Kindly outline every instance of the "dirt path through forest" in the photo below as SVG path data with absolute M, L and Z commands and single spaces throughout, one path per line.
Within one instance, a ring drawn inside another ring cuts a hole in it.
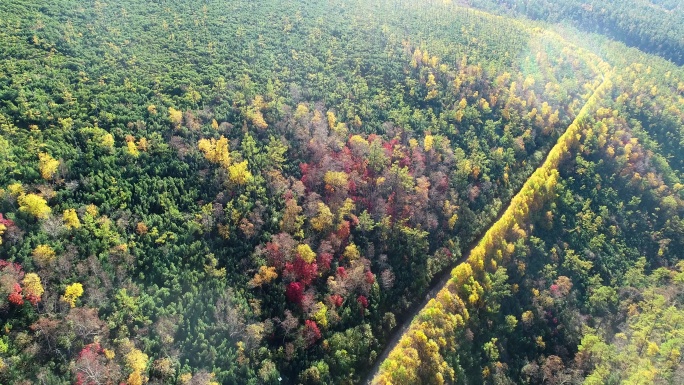
M 440 290 L 446 286 L 451 276 L 451 271 L 460 264 L 468 260 L 472 251 L 488 232 L 492 225 L 498 222 L 506 211 L 515 197 L 519 194 L 527 182 L 526 180 L 511 197 L 506 205 L 502 205 L 497 214 L 496 218 L 492 221 L 490 226 L 482 230 L 480 234 L 465 248 L 468 252 L 445 269 L 439 274 L 434 277 L 429 286 L 430 288 L 423 299 L 411 306 L 406 314 L 402 319 L 400 325 L 394 329 L 382 352 L 375 361 L 372 368 L 365 375 L 362 384 L 371 384 L 374 377 L 378 374 L 380 366 L 387 358 L 392 350 L 396 347 L 404 333 L 407 331 L 416 315 L 424 308 L 431 299 L 436 297 Z M 603 81 L 594 91 L 568 128 L 577 123 L 588 111 L 585 111 L 590 103 L 609 80 L 605 75 Z M 549 155 L 558 144 L 557 143 L 547 151 L 545 157 L 539 164 L 538 168 L 543 166 L 547 161 Z M 535 172 L 533 171 L 530 176 Z
M 465 262 L 470 256 L 472 250 L 480 242 L 491 226 L 491 225 L 482 230 L 478 236 L 464 249 L 468 251 L 447 268 L 434 277 L 429 286 L 430 288 L 420 302 L 416 302 L 411 306 L 401 322 L 401 324 L 392 331 L 391 336 L 381 354 L 376 360 L 372 368 L 367 374 L 361 384 L 371 384 L 372 380 L 377 374 L 381 365 L 389 355 L 404 334 L 408 329 L 412 321 L 431 299 L 435 297 L 442 288 L 446 286 L 451 277 L 451 273 L 454 268 L 460 264 Z M 509 206 L 511 201 L 522 189 L 525 184 L 523 182 L 514 195 L 512 195 L 507 204 L 501 207 L 491 224 L 495 223 L 500 219 Z M 545 163 L 548 153 L 540 164 Z

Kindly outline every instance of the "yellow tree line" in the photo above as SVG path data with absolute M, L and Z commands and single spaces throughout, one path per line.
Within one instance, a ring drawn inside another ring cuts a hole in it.
M 506 239 L 517 239 L 526 235 L 522 228 L 528 222 L 530 214 L 539 210 L 553 195 L 559 175 L 557 169 L 559 165 L 579 143 L 583 126 L 586 120 L 597 108 L 599 102 L 612 87 L 609 66 L 602 62 L 598 66 L 604 75 L 601 83 L 587 101 L 574 120 L 550 151 L 543 163 L 528 179 L 497 222 L 492 225 L 471 252 L 466 261 L 455 267 L 447 284 L 439 292 L 419 313 L 383 363 L 372 383 L 381 385 L 418 384 L 424 383 L 439 384 L 454 380 L 455 372 L 445 361 L 442 353 L 457 349 L 456 332 L 464 326 L 469 317 L 468 309 L 482 306 L 482 295 L 489 285 L 486 272 L 491 272 L 514 251 L 514 246 Z

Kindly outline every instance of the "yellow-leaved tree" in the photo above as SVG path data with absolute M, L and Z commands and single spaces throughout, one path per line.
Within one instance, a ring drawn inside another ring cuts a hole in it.
M 56 257 L 56 252 L 48 245 L 42 244 L 39 245 L 33 250 L 32 255 L 35 262 L 40 266 L 44 266 L 48 265 L 53 262 Z
M 41 177 L 46 180 L 49 180 L 53 178 L 59 166 L 59 161 L 55 159 L 50 155 L 42 152 L 38 154 L 39 158 L 39 166 Z
M 21 194 L 17 200 L 20 206 L 19 209 L 21 212 L 25 212 L 39 219 L 44 219 L 48 217 L 51 212 L 51 208 L 47 205 L 47 201 L 43 198 L 37 195 L 33 194 Z
M 128 378 L 128 385 L 141 385 L 147 382 L 147 378 L 142 374 L 146 369 L 149 358 L 146 354 L 136 348 L 132 348 L 130 352 L 124 356 L 127 367 L 132 370 L 132 371 Z
M 353 213 L 353 212 L 356 208 L 355 204 L 353 200 L 349 198 L 347 198 L 339 209 L 337 215 L 338 216 L 338 220 L 341 221 L 346 217 L 347 217 Z
M 328 326 L 327 312 L 328 308 L 323 302 L 319 302 L 314 306 L 314 310 L 311 317 L 316 323 L 324 328 Z
M 76 229 L 80 227 L 81 225 L 80 221 L 76 212 L 75 209 L 68 209 L 64 211 L 63 215 L 63 219 L 65 226 L 69 229 Z
M 39 302 L 44 291 L 40 278 L 37 274 L 33 273 L 27 273 L 24 277 L 22 281 L 22 285 L 24 294 L 24 297 L 34 305 Z
M 82 284 L 77 282 L 67 286 L 61 300 L 67 303 L 69 303 L 72 308 L 75 307 L 75 300 L 82 296 L 83 290 Z
M 257 95 L 254 99 L 251 104 L 248 108 L 246 112 L 246 117 L 251 121 L 253 125 L 262 130 L 267 129 L 268 125 L 264 118 L 262 111 L 267 105 L 261 95 Z
M 146 378 L 140 373 L 142 372 L 134 371 L 129 376 L 127 381 L 127 385 L 142 385 L 146 382 Z
M 433 148 L 434 142 L 434 138 L 432 135 L 428 134 L 427 134 L 424 139 L 424 149 L 427 153 L 429 151 Z
M 297 246 L 297 255 L 303 260 L 307 263 L 311 263 L 315 261 L 316 257 L 316 255 L 308 244 L 301 244 Z
M 142 137 L 144 138 L 140 138 L 137 144 L 137 146 L 138 150 L 146 152 L 149 148 L 149 143 L 147 139 L 147 138 Z
M 348 176 L 345 172 L 327 171 L 324 176 L 324 180 L 326 184 L 326 189 L 330 191 L 334 191 L 340 189 L 346 188 L 348 184 Z
M 183 113 L 179 110 L 174 109 L 173 107 L 169 107 L 168 110 L 169 114 L 169 118 L 174 127 L 178 127 L 181 123 L 183 118 Z M 154 109 L 155 113 L 156 113 L 156 108 Z
M 227 169 L 231 163 L 231 159 L 229 150 L 228 139 L 222 136 L 217 140 L 213 138 L 209 139 L 202 138 L 198 143 L 198 148 L 210 162 L 218 164 Z
M 309 109 L 306 104 L 302 103 L 299 103 L 296 109 L 294 116 L 294 118 L 298 120 L 308 115 L 309 113 Z
M 263 284 L 267 284 L 271 282 L 278 277 L 275 267 L 261 266 L 258 273 L 254 276 L 252 280 L 249 281 L 248 285 L 253 288 L 262 286 Z
M 114 147 L 114 138 L 112 134 L 108 133 L 105 133 L 101 138 L 100 142 L 100 146 L 104 148 L 111 149 Z
M 25 193 L 23 186 L 19 183 L 13 183 L 7 186 L 7 191 L 13 196 L 19 197 Z
M 310 220 L 312 228 L 319 232 L 324 230 L 330 227 L 333 223 L 334 217 L 330 209 L 326 204 L 322 202 L 318 202 L 318 211 L 317 215 Z
M 139 152 L 137 148 L 137 147 L 133 141 L 129 141 L 128 143 L 127 141 L 127 153 L 133 157 L 137 157 L 139 156 Z
M 250 115 L 251 117 L 252 123 L 258 128 L 264 130 L 262 129 L 267 129 L 268 125 L 265 120 L 261 111 L 255 111 Z
M 241 186 L 246 184 L 251 181 L 253 177 L 248 168 L 248 162 L 246 159 L 245 161 L 232 165 L 228 167 L 230 181 L 233 183 Z
M 335 112 L 329 111 L 326 114 L 327 119 L 329 128 L 332 130 L 337 126 L 337 119 L 334 113 Z
M 359 258 L 360 257 L 360 253 L 357 247 L 354 243 L 350 243 L 350 244 L 346 246 L 343 256 L 349 260 L 349 261 L 353 261 Z

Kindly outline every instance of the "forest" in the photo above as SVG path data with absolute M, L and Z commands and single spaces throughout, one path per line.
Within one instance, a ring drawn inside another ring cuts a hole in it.
M 665 58 L 680 66 L 684 64 L 684 43 L 682 36 L 684 29 L 682 22 L 684 15 L 684 7 L 679 0 L 632 0 L 628 1 L 570 0 L 555 1 L 537 0 L 470 0 L 473 6 L 502 14 L 524 16 L 534 20 L 539 20 L 549 23 L 559 23 L 568 24 L 585 31 L 598 33 L 646 52 Z
M 148 1 L 7 0 L 0 7 L 0 384 L 88 385 L 123 384 L 531 384 L 678 383 L 684 380 L 684 296 L 684 155 L 684 84 L 681 6 L 675 1 L 584 2 L 492 1 L 229 0 Z

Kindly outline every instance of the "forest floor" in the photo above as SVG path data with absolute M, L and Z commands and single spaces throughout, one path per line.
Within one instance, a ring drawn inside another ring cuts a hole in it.
M 514 195 L 512 195 L 507 204 L 502 206 L 490 226 L 482 230 L 480 234 L 464 249 L 469 251 L 461 256 L 462 257 L 454 261 L 450 266 L 434 277 L 424 298 L 410 307 L 408 311 L 397 327 L 392 331 L 391 335 L 382 352 L 375 361 L 372 367 L 365 376 L 361 384 L 371 384 L 378 373 L 381 365 L 388 357 L 391 352 L 398 344 L 402 337 L 408 330 L 413 320 L 428 303 L 431 299 L 435 298 L 440 291 L 446 286 L 451 278 L 451 273 L 454 268 L 469 259 L 472 251 L 484 237 L 492 226 L 500 220 L 512 202 L 525 186 L 526 182 L 519 187 Z M 595 89 L 593 94 L 589 97 L 575 119 L 566 129 L 566 131 L 582 117 L 589 102 L 603 86 L 606 81 L 609 81 L 608 77 L 604 77 L 602 83 Z M 548 150 L 544 158 L 539 164 L 538 168 L 543 166 L 554 149 L 560 143 L 556 143 L 553 147 Z M 530 176 L 534 175 L 533 171 Z

